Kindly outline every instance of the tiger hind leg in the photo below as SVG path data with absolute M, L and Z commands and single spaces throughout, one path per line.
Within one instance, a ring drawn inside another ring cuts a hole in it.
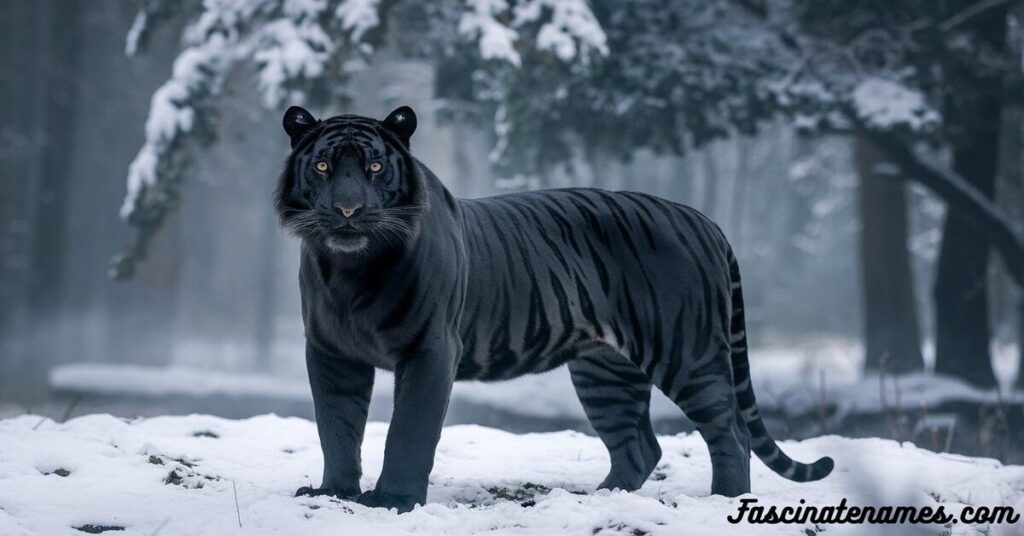
M 611 462 L 610 472 L 597 488 L 632 491 L 640 488 L 654 470 L 662 454 L 651 424 L 649 409 L 651 382 L 635 364 L 608 346 L 581 354 L 569 362 L 568 367 L 573 384 L 589 421 L 609 451 Z
M 712 494 L 734 497 L 750 492 L 750 453 L 751 435 L 740 413 L 731 381 L 732 376 L 728 367 L 728 347 L 723 356 L 708 356 L 698 361 L 706 364 L 702 367 L 685 375 L 686 379 L 673 384 L 663 385 L 662 390 L 677 405 L 695 425 L 708 447 L 712 466 Z
M 750 437 L 743 422 L 737 415 L 720 423 L 697 423 L 697 429 L 708 446 L 712 465 L 712 481 L 711 490 L 712 494 L 734 497 L 750 492 Z

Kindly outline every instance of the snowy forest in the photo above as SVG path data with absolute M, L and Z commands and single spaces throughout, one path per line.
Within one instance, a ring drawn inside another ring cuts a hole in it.
M 405 535 L 425 525 L 459 535 L 483 530 L 552 535 L 553 527 L 588 534 L 672 534 L 694 525 L 739 535 L 751 526 L 718 525 L 735 505 L 705 503 L 710 472 L 700 437 L 671 401 L 656 392 L 651 412 L 667 464 L 637 494 L 577 496 L 600 480 L 607 460 L 563 369 L 495 384 L 459 383 L 453 393 L 429 498 L 448 507 L 385 521 L 343 514 L 341 503 L 319 498 L 295 507 L 284 493 L 305 476 L 319 479 L 319 446 L 313 419 L 298 289 L 299 241 L 280 229 L 271 201 L 290 146 L 280 121 L 286 107 L 300 105 L 323 117 L 352 113 L 382 119 L 397 106 L 410 105 L 420 121 L 411 148 L 457 198 L 576 186 L 649 193 L 694 207 L 722 227 L 743 269 L 751 373 L 762 412 L 774 436 L 806 460 L 831 449 L 890 460 L 876 472 L 924 480 L 889 497 L 889 502 L 1024 506 L 1024 88 L 1024 2 L 1013 0 L 435 0 L 6 0 L 0 6 L 0 397 L 0 475 L 24 486 L 0 486 L 0 533 L 20 534 L 136 529 L 141 533 L 291 533 L 295 516 L 318 532 L 340 527 Z M 106 457 L 95 433 L 150 462 L 130 469 L 168 477 L 129 490 L 180 505 L 149 517 L 82 498 L 35 478 Z M 755 491 L 790 504 L 804 497 L 880 499 L 882 490 L 846 473 L 803 489 L 752 465 Z M 377 372 L 363 462 L 380 464 L 393 384 Z M 500 453 L 519 444 L 507 481 L 487 482 L 488 463 L 457 438 Z M 18 495 L 39 497 L 71 513 L 58 519 L 28 511 Z M 245 438 L 260 444 L 251 476 L 226 453 L 246 447 Z M 177 492 L 224 493 L 215 507 Z M 569 438 L 595 463 L 570 474 L 577 452 Z M 1016 534 L 1020 526 L 992 523 L 984 534 Z M 54 445 L 62 440 L 82 445 L 70 459 Z M 224 520 L 181 519 L 213 508 Z M 803 529 L 774 525 L 771 534 L 804 534 Z M 955 455 L 968 464 L 949 467 L 936 460 Z M 944 534 L 976 534 L 963 524 Z M 444 465 L 441 454 L 471 461 Z M 273 460 L 293 450 L 303 459 Z

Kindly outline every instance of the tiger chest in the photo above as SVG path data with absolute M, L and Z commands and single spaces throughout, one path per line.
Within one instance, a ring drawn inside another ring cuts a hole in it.
M 373 326 L 363 321 L 364 317 L 346 307 L 340 307 L 330 300 L 318 300 L 314 298 L 306 308 L 304 317 L 306 337 L 310 342 L 327 351 L 344 359 L 367 364 L 386 370 L 394 370 L 398 360 L 397 356 L 385 346 L 386 340 Z

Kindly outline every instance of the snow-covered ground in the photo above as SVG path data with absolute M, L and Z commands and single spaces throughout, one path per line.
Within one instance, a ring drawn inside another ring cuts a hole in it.
M 895 534 L 898 527 L 855 525 L 732 525 L 725 518 L 736 513 L 739 500 L 709 495 L 710 467 L 704 442 L 696 435 L 662 436 L 663 459 L 654 475 L 638 493 L 592 491 L 607 471 L 607 454 L 598 439 L 574 432 L 517 435 L 477 426 L 455 426 L 444 429 L 429 492 L 429 504 L 403 515 L 328 498 L 293 498 L 295 488 L 318 482 L 322 462 L 314 424 L 303 419 L 261 416 L 239 421 L 207 416 L 163 417 L 128 421 L 106 415 L 90 415 L 59 424 L 30 414 L 0 421 L 0 535 L 83 534 L 73 528 L 123 527 L 121 534 L 153 535 L 240 534 L 367 534 L 624 535 L 735 534 L 784 535 Z M 965 505 L 1010 506 L 1024 512 L 1024 466 L 1004 466 L 993 460 L 938 454 L 888 440 L 824 437 L 798 442 L 784 442 L 784 448 L 797 459 L 810 460 L 826 454 L 836 458 L 836 471 L 823 481 L 798 485 L 778 477 L 758 461 L 752 463 L 752 488 L 762 505 L 837 505 L 844 497 L 850 505 L 944 505 L 955 514 Z M 370 488 L 380 470 L 386 424 L 370 423 L 364 446 L 364 488 Z M 917 526 L 922 534 L 1021 535 L 1023 523 L 1008 525 Z

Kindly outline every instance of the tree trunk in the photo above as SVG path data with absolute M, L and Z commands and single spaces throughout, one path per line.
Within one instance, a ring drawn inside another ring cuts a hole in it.
M 995 387 L 996 381 L 991 363 L 988 294 L 989 245 L 987 241 L 979 237 L 956 210 L 949 210 L 943 229 L 943 238 L 938 264 L 934 292 L 936 308 L 936 372 L 959 377 L 981 387 Z M 978 141 L 965 148 L 956 151 L 954 167 L 982 192 L 990 196 L 994 187 L 996 142 L 997 138 L 989 133 L 978 132 Z M 981 142 L 984 138 L 990 145 L 986 146 Z
M 1017 207 L 1010 212 L 1016 215 L 1016 221 L 1024 221 L 1024 153 L 1021 149 L 1024 145 L 1024 105 L 1019 98 L 1011 98 L 1018 93 L 1014 88 L 1024 87 L 1024 70 L 1012 69 L 1004 81 L 1005 87 L 1004 96 L 1008 97 L 1004 104 L 1004 136 L 1002 140 L 1003 161 L 1007 184 L 1011 192 L 1007 205 Z M 1018 357 L 1016 389 L 1024 389 L 1024 288 L 1018 285 L 1015 293 L 1010 293 L 1017 301 L 1012 305 L 1016 314 L 1016 338 Z M 1009 9 L 1010 15 L 1017 20 L 1018 24 L 1011 26 L 1007 36 L 1007 50 L 1011 51 L 1024 49 L 1024 30 L 1018 22 L 1024 20 L 1024 4 L 1017 3 Z M 1008 271 L 1013 269 L 1004 262 L 1004 266 Z
M 1019 104 L 1004 104 L 1000 138 L 1000 169 L 996 191 L 1002 209 L 1007 216 L 1019 222 L 1024 214 L 1024 151 L 1019 150 L 1024 146 L 1024 111 Z M 996 323 L 996 333 L 1000 335 L 997 339 L 1002 344 L 1015 339 L 1018 347 L 1018 366 L 1017 385 L 1024 388 L 1024 352 L 1019 351 L 1024 347 L 1024 313 L 1021 309 L 1024 305 L 1024 289 L 1014 283 L 1005 262 L 996 262 L 997 268 L 990 292 Z
M 936 307 L 936 371 L 961 378 L 980 387 L 996 387 L 997 383 L 991 361 L 990 346 L 991 335 L 988 296 L 989 241 L 979 235 L 958 210 L 950 210 L 945 221 L 934 292 Z M 997 76 L 981 76 L 976 73 L 977 66 L 963 64 L 952 58 L 947 74 L 950 78 L 951 91 L 946 108 L 947 123 L 953 143 L 953 168 L 985 197 L 992 199 L 999 165 L 999 139 L 1002 109 L 1002 78 Z M 978 24 L 975 30 L 977 36 L 995 50 L 1002 50 L 1005 45 L 1006 9 L 997 9 Z
M 919 371 L 923 369 L 920 334 L 909 253 L 907 247 L 907 213 L 904 183 L 875 174 L 876 165 L 885 163 L 886 157 L 878 147 L 863 137 L 857 137 L 855 147 L 854 163 L 860 178 L 861 264 L 864 304 L 865 370 L 895 373 Z

